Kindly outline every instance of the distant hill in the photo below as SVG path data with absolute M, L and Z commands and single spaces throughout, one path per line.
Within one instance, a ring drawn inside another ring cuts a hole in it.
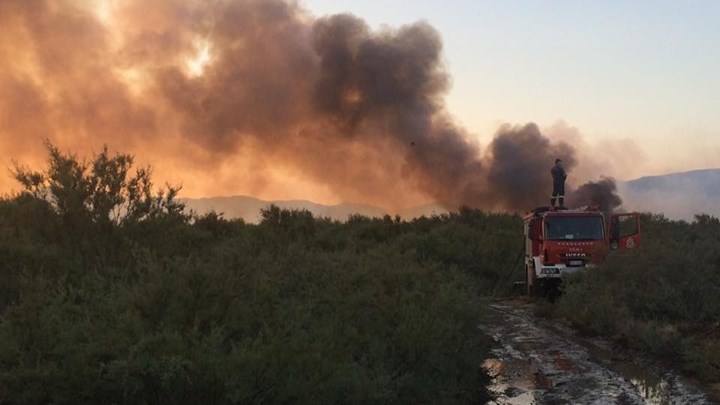
M 660 213 L 671 219 L 692 220 L 695 214 L 704 213 L 720 217 L 720 169 L 707 169 L 656 176 L 649 176 L 627 181 L 618 182 L 618 190 L 623 200 L 623 209 L 636 211 Z M 185 199 L 187 207 L 201 214 L 213 210 L 218 213 L 223 213 L 225 218 L 241 218 L 249 223 L 258 223 L 261 219 L 260 210 L 272 204 L 289 209 L 307 209 L 316 217 L 325 217 L 337 220 L 346 220 L 352 214 L 358 214 L 369 217 L 381 217 L 387 214 L 392 216 L 399 215 L 404 219 L 443 214 L 449 212 L 438 204 L 431 204 L 409 208 L 396 212 L 387 212 L 381 208 L 373 206 L 347 203 L 335 205 L 324 205 L 305 200 L 288 200 L 268 201 L 246 196 L 230 196 L 194 199 Z
M 665 175 L 644 177 L 633 180 L 618 183 L 618 188 L 626 209 L 646 212 L 661 213 L 671 219 L 677 219 L 692 220 L 695 214 L 702 213 L 720 217 L 720 169 L 706 169 Z
M 448 212 L 438 205 L 432 204 L 405 209 L 398 212 L 387 212 L 381 208 L 368 205 L 346 203 L 335 205 L 323 205 L 304 200 L 286 200 L 268 201 L 246 196 L 229 196 L 227 197 L 219 197 L 192 199 L 183 199 L 187 207 L 201 214 L 211 211 L 222 213 L 226 219 L 240 218 L 249 223 L 259 223 L 261 218 L 260 210 L 272 204 L 286 209 L 307 209 L 316 217 L 324 217 L 342 221 L 347 220 L 350 215 L 357 214 L 369 217 L 382 217 L 387 214 L 392 216 L 399 215 L 405 220 L 424 215 L 429 216 Z

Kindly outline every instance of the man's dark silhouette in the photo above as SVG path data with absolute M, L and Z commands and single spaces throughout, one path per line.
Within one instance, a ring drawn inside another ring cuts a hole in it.
M 553 179 L 553 189 L 550 204 L 554 209 L 555 205 L 557 199 L 561 208 L 564 203 L 564 186 L 567 175 L 563 168 L 561 159 L 555 159 L 555 165 L 551 168 L 551 172 Z

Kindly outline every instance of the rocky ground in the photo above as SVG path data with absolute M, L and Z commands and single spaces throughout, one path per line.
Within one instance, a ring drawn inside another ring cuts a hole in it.
M 569 328 L 540 319 L 533 314 L 533 304 L 523 298 L 492 303 L 488 321 L 482 329 L 496 340 L 498 346 L 493 353 L 494 358 L 488 359 L 484 366 L 494 378 L 492 389 L 498 395 L 493 404 L 715 404 L 702 389 L 672 372 L 646 361 L 632 358 L 615 350 L 608 344 L 598 339 L 582 338 Z

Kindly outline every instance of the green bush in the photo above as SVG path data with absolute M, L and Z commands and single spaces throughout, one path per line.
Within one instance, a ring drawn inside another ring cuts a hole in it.
M 0 201 L 0 282 L 0 403 L 381 403 L 482 403 L 488 399 L 484 386 L 488 379 L 480 366 L 493 342 L 477 330 L 483 314 L 484 296 L 509 291 L 517 265 L 512 258 L 520 247 L 518 216 L 489 214 L 465 208 L 456 213 L 404 222 L 396 218 L 351 217 L 346 223 L 315 218 L 308 212 L 267 207 L 258 226 L 224 219 L 215 212 L 201 216 L 185 213 L 174 199 L 176 189 L 152 192 L 148 169 L 131 174 L 132 158 L 124 155 L 109 156 L 106 150 L 86 164 L 48 144 L 49 168 L 41 173 L 18 167 L 15 173 L 28 192 Z
M 442 403 L 471 402 L 480 398 L 483 376 L 479 367 L 490 341 L 477 333 L 482 307 L 466 273 L 436 264 L 418 265 L 414 259 L 385 246 L 360 256 L 344 251 L 321 254 L 294 243 L 276 251 L 247 251 L 245 238 L 235 238 L 213 245 L 207 253 L 186 257 L 164 258 L 148 250 L 136 252 L 137 262 L 130 268 L 105 268 L 103 273 L 62 273 L 62 269 L 48 269 L 23 280 L 20 303 L 5 310 L 0 327 L 0 386 L 5 387 L 1 398 L 8 402 L 37 403 L 49 401 L 72 402 L 78 399 L 113 402 L 190 403 L 211 400 L 222 403 L 247 402 L 339 402 Z

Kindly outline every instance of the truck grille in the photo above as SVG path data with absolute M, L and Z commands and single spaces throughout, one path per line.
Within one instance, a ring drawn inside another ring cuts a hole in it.
M 590 256 L 591 255 L 584 253 L 580 252 L 578 253 L 562 253 L 561 252 L 560 257 L 565 258 L 589 258 Z

